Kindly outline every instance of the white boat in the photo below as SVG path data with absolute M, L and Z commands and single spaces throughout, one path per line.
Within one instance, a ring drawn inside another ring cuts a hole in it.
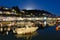
M 18 34 L 26 34 L 35 32 L 38 28 L 39 27 L 33 27 L 25 26 L 27 27 L 17 28 L 14 30 L 12 31 Z

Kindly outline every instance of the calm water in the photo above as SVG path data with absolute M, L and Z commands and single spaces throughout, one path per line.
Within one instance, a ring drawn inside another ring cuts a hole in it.
M 37 30 L 37 32 L 35 32 L 32 34 L 22 35 L 18 35 L 14 34 L 11 32 L 10 31 L 8 35 L 4 34 L 6 33 L 2 34 L 0 32 L 0 40 L 60 40 L 60 31 L 57 32 L 55 29 L 55 25 L 54 27 L 50 27 L 42 29 Z

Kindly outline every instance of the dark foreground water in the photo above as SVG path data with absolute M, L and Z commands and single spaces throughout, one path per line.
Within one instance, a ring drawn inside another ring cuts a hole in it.
M 10 32 L 9 33 L 8 35 L 4 34 L 1 34 L 0 32 L 0 40 L 60 40 L 60 32 L 58 30 L 58 33 L 55 29 L 55 27 L 50 27 L 46 28 L 37 30 L 38 31 L 31 34 L 23 35 L 12 34 L 14 33 Z

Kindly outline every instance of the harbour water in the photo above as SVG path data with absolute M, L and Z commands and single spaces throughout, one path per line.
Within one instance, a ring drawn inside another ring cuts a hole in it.
M 0 40 L 60 40 L 60 31 L 56 31 L 55 28 L 55 26 L 53 26 L 46 28 L 37 30 L 37 31 L 31 34 L 20 35 L 14 34 L 13 35 L 12 31 L 7 34 L 5 33 L 0 33 Z

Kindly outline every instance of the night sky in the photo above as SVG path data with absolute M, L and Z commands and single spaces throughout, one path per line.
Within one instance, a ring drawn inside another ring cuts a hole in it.
M 59 15 L 60 15 L 60 0 L 0 0 L 0 6 L 10 7 L 15 6 L 17 6 L 21 9 L 28 9 L 26 10 L 31 9 L 29 10 L 33 9 L 44 10 L 45 10 L 54 14 Z

